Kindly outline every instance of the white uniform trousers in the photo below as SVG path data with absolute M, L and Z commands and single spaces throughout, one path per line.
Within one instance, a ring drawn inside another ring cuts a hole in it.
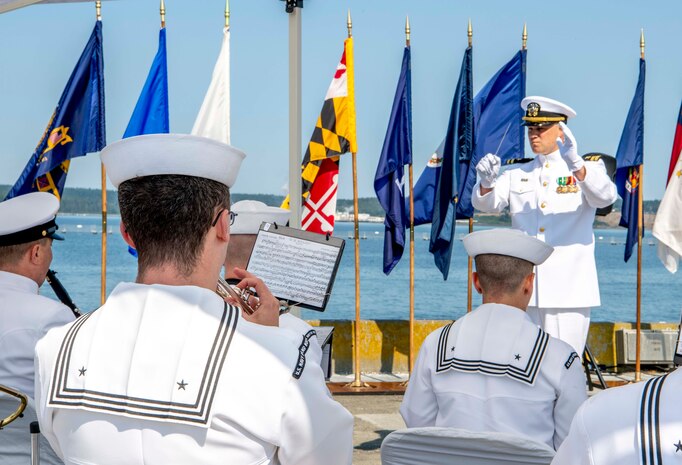
M 590 324 L 590 308 L 542 308 L 529 306 L 526 311 L 532 321 L 538 325 L 546 332 L 550 335 L 567 343 L 572 346 L 582 359 Z

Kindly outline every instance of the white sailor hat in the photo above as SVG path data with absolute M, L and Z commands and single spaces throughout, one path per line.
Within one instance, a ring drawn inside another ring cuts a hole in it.
M 58 227 L 55 221 L 56 215 L 59 208 L 59 201 L 54 195 L 44 192 L 33 192 L 0 202 L 0 240 L 0 246 L 16 245 L 26 243 L 43 238 L 50 238 L 63 241 L 63 236 L 56 234 Z
M 149 134 L 124 139 L 106 146 L 101 153 L 101 160 L 113 185 L 117 187 L 123 182 L 134 178 L 155 175 L 184 175 L 210 179 L 232 187 L 235 181 L 242 161 L 246 155 L 241 151 L 228 145 L 213 139 L 193 135 L 179 134 Z
M 525 126 L 544 126 L 556 124 L 560 122 L 566 122 L 567 120 L 576 116 L 576 112 L 570 107 L 558 101 L 549 98 L 538 96 L 531 96 L 524 98 L 521 102 L 521 108 L 526 112 L 523 118 Z
M 282 208 L 268 206 L 263 202 L 251 200 L 243 200 L 233 204 L 231 208 L 232 212 L 236 213 L 234 223 L 230 228 L 230 235 L 236 235 L 257 234 L 262 222 L 275 223 L 279 225 L 285 225 L 289 219 L 290 211 Z
M 537 265 L 542 264 L 553 252 L 554 248 L 546 243 L 528 235 L 521 231 L 514 229 L 499 229 L 482 230 L 471 233 L 464 237 L 463 242 L 468 254 L 472 257 L 484 254 L 491 254 L 508 256 L 522 259 Z

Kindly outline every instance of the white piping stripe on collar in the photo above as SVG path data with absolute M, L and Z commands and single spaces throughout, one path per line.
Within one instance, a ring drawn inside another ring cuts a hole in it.
M 512 379 L 528 384 L 533 385 L 537 376 L 542 361 L 544 357 L 549 340 L 549 335 L 539 328 L 535 343 L 528 362 L 523 370 L 508 364 L 503 364 L 479 360 L 465 360 L 447 356 L 447 344 L 448 336 L 454 322 L 443 328 L 438 343 L 436 372 L 441 373 L 451 369 L 463 372 L 477 372 L 485 375 L 496 376 L 506 376 Z

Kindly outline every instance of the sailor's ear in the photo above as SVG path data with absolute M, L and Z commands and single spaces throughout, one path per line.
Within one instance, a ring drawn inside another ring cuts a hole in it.
M 127 232 L 127 228 L 123 222 L 120 222 L 120 226 L 119 226 L 121 234 L 123 238 L 128 245 L 133 248 L 136 248 L 133 240 L 129 233 Z
M 474 286 L 476 290 L 479 294 L 482 294 L 482 288 L 480 284 L 480 281 L 478 273 L 474 271 L 473 273 L 472 271 L 472 281 Z
M 535 274 L 536 273 L 532 272 L 528 275 L 527 275 L 523 282 L 523 289 L 524 295 L 531 295 L 533 291 L 533 286 L 535 278 Z

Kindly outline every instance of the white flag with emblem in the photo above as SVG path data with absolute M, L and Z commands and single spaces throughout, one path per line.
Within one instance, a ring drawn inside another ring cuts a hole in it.
M 214 68 L 212 79 L 202 105 L 192 129 L 192 134 L 210 138 L 229 144 L 230 140 L 230 53 L 229 49 L 230 35 L 229 28 L 225 28 L 221 50 Z
M 677 272 L 679 260 L 682 255 L 682 215 L 679 214 L 682 207 L 682 157 L 680 157 L 670 178 L 665 192 L 656 215 L 653 230 L 653 235 L 659 240 L 658 249 L 658 256 L 667 270 L 673 273 Z

